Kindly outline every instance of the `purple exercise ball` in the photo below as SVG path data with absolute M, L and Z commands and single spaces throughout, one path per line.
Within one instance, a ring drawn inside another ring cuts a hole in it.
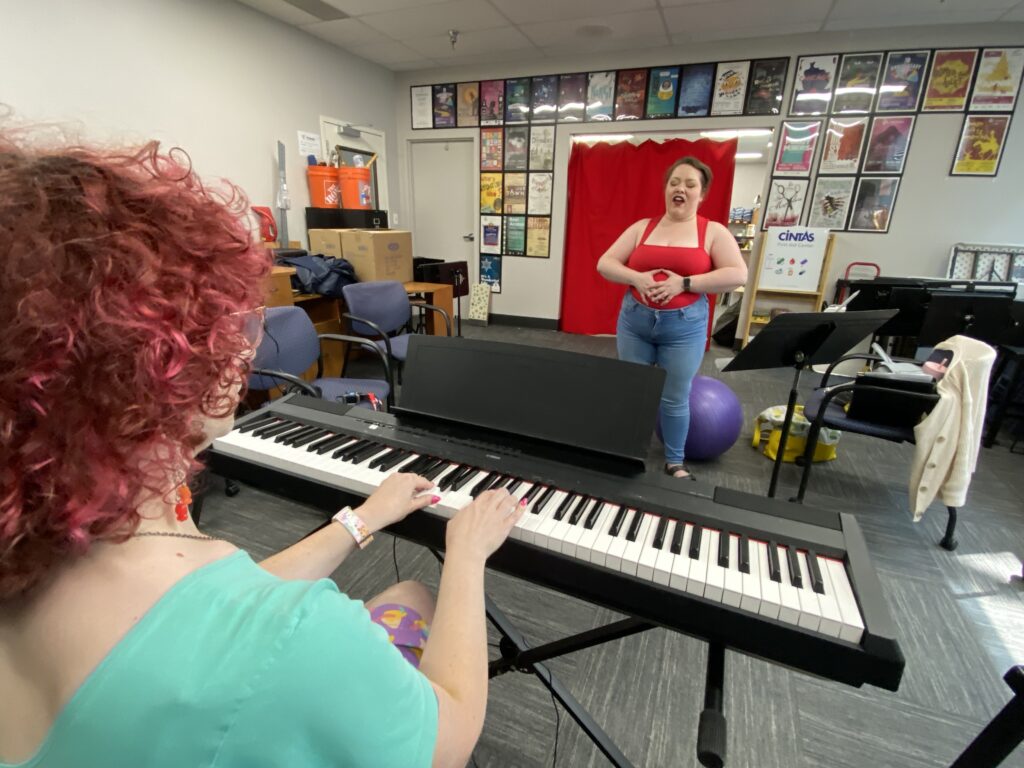
M 743 419 L 742 407 L 735 393 L 723 382 L 714 378 L 698 375 L 693 380 L 690 395 L 690 424 L 685 446 L 686 460 L 708 460 L 716 458 L 729 449 L 737 440 L 742 429 Z M 663 441 L 661 423 L 661 412 L 659 408 L 656 430 L 658 439 Z

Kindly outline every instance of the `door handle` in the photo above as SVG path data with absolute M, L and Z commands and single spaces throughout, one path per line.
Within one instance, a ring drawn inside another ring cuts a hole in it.
M 473 233 L 470 233 L 463 235 L 463 240 L 467 242 L 471 242 L 475 241 L 475 234 Z

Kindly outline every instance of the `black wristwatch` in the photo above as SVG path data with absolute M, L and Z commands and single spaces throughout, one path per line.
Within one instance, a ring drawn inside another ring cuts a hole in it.
M 691 279 L 688 275 L 683 278 L 683 288 L 684 292 L 690 292 L 691 288 Z

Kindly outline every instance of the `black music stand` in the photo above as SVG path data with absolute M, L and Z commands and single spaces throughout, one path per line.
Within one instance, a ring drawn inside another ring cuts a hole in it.
M 768 497 L 774 497 L 795 408 L 801 374 L 807 366 L 833 363 L 863 339 L 876 333 L 880 327 L 896 315 L 898 310 L 889 309 L 855 312 L 789 313 L 778 315 L 753 338 L 723 370 L 727 372 L 734 371 L 794 367 L 795 373 L 790 392 L 768 492 Z
M 933 293 L 918 338 L 919 346 L 930 347 L 954 335 L 964 335 L 994 345 L 1007 341 L 1014 331 L 1014 319 L 1011 313 L 1013 295 L 1000 293 L 962 292 L 943 291 Z

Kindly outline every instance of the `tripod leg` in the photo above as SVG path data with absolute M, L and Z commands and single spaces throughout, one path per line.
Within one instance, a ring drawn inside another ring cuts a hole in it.
M 700 764 L 706 768 L 723 768 L 726 755 L 726 722 L 723 712 L 724 688 L 724 646 L 719 643 L 710 643 L 705 688 L 705 707 L 700 716 L 697 741 L 697 753 Z

